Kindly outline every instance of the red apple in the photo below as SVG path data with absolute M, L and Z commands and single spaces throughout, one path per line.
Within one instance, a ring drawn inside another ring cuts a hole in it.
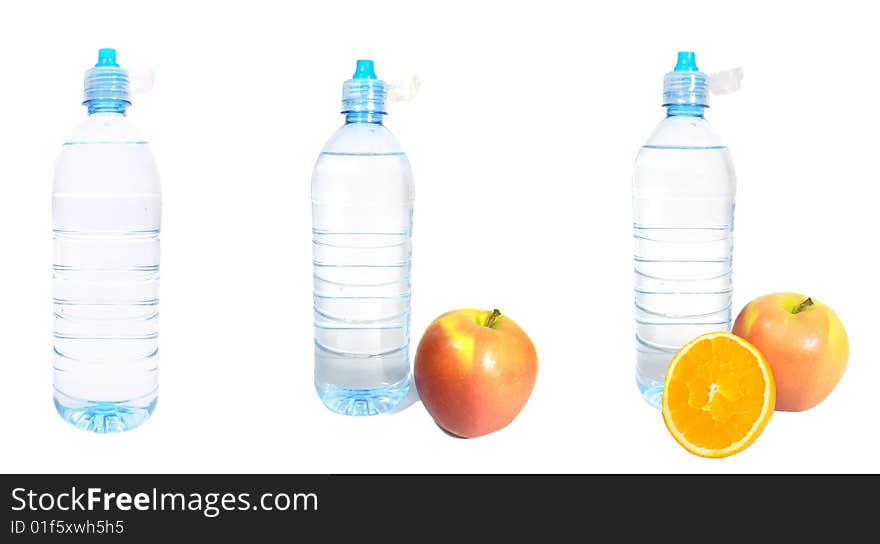
M 848 337 L 841 321 L 832 309 L 810 297 L 794 293 L 776 293 L 757 298 L 744 307 L 735 321 L 733 333 L 751 342 L 766 358 L 772 369 L 777 387 L 776 411 L 803 411 L 819 404 L 830 394 L 843 375 L 847 365 L 849 353 Z
M 528 335 L 511 319 L 496 310 L 459 309 L 443 314 L 431 323 L 422 337 L 415 356 L 414 373 L 415 384 L 423 404 L 439 426 L 453 435 L 470 438 L 489 434 L 506 426 L 517 416 L 528 400 L 536 381 L 538 365 L 536 350 Z

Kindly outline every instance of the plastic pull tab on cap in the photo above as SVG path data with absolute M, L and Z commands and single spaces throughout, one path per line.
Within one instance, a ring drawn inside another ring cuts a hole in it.
M 147 70 L 139 71 L 132 71 L 129 73 L 130 83 L 130 93 L 134 96 L 145 94 L 150 92 L 154 85 L 156 77 L 155 72 L 152 68 Z
M 738 67 L 731 69 L 713 73 L 708 76 L 710 92 L 714 95 L 721 95 L 734 93 L 740 89 L 742 80 L 744 76 L 742 67 Z
M 387 83 L 387 94 L 389 102 L 405 102 L 413 99 L 418 95 L 421 84 L 420 79 L 415 75 L 409 75 L 403 78 Z

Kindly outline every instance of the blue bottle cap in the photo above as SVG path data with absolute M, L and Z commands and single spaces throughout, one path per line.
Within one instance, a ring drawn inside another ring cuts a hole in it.
M 352 79 L 377 79 L 374 70 L 374 62 L 371 60 L 357 60 L 356 65 L 356 69 Z
M 683 52 L 678 52 L 678 59 L 674 71 L 683 71 L 698 72 L 699 70 L 697 67 L 695 59 L 695 52 L 685 51 Z
M 84 99 L 83 104 L 89 106 L 90 112 L 96 103 L 103 108 L 118 109 L 130 105 L 129 80 L 129 72 L 118 65 L 116 57 L 116 50 L 112 48 L 103 48 L 98 50 L 98 60 L 95 66 L 86 71 L 84 85 Z
M 116 61 L 116 50 L 113 48 L 101 48 L 98 52 L 98 60 L 95 66 L 97 67 L 102 66 L 118 67 L 119 66 Z
M 678 53 L 676 65 L 673 71 L 666 74 L 664 78 L 663 107 L 674 105 L 691 105 L 708 107 L 709 90 L 708 81 L 708 76 L 697 68 L 694 52 L 685 51 Z
M 386 113 L 386 101 L 387 95 L 385 82 L 377 78 L 374 69 L 374 64 L 372 60 L 357 60 L 356 69 L 352 79 L 345 81 L 343 85 L 342 113 L 355 112 L 367 112 Z

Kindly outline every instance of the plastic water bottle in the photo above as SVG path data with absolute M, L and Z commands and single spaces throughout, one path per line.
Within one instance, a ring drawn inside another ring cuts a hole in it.
M 697 69 L 694 52 L 681 52 L 675 70 L 665 75 L 663 96 L 667 114 L 638 154 L 633 181 L 635 296 L 637 339 L 637 385 L 645 401 L 658 408 L 660 404 L 666 367 L 677 350 L 701 333 L 730 330 L 731 320 L 733 222 L 736 181 L 730 154 L 704 118 L 709 92 L 709 77 Z
M 126 117 L 129 101 L 129 72 L 117 65 L 115 49 L 100 49 L 97 65 L 86 72 L 84 102 L 89 115 L 64 145 L 57 161 L 53 197 L 54 255 L 54 402 L 62 418 L 80 429 L 102 433 L 129 430 L 143 423 L 151 414 L 157 403 L 159 244 L 161 198 L 158 173 L 146 141 L 137 136 Z
M 410 385 L 409 338 L 411 281 L 410 276 L 411 240 L 414 187 L 410 164 L 398 141 L 383 124 L 387 94 L 386 84 L 375 76 L 372 60 L 358 60 L 354 77 L 344 83 L 342 105 L 345 123 L 327 142 L 316 163 L 312 180 L 315 360 L 315 384 L 319 396 L 331 411 L 348 415 L 374 415 L 392 410 L 407 395 Z

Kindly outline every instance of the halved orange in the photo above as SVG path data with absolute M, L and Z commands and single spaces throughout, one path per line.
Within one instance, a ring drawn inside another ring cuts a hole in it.
M 760 352 L 746 340 L 727 332 L 716 332 L 702 335 L 682 347 L 671 360 L 666 373 L 662 403 L 662 412 L 665 424 L 675 440 L 691 453 L 704 457 L 717 458 L 729 456 L 742 451 L 754 442 L 766 426 L 774 412 L 776 387 L 770 366 Z

